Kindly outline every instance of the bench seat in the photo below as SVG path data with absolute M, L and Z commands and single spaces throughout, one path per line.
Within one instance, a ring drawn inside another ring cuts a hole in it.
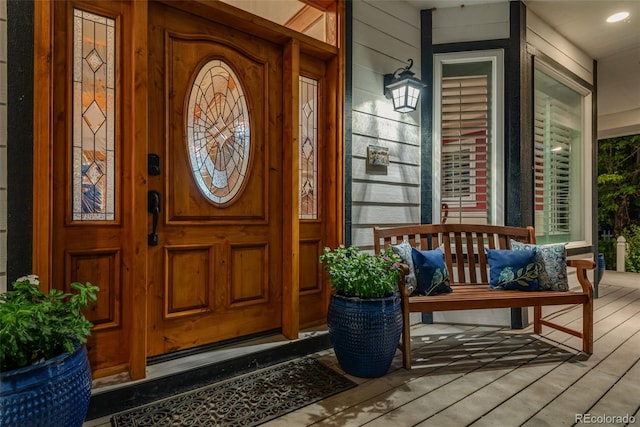
M 507 290 L 498 290 L 490 288 L 488 284 L 468 284 L 464 285 L 451 285 L 453 292 L 448 294 L 443 294 L 428 296 L 410 296 L 411 311 L 424 312 L 479 309 L 502 308 L 519 308 L 537 305 L 544 306 L 570 304 L 583 304 L 588 301 L 588 295 L 583 292 L 574 292 L 542 291 L 530 292 Z
M 580 290 L 560 291 L 547 290 L 530 292 L 514 290 L 499 290 L 490 288 L 488 284 L 489 270 L 485 248 L 496 249 L 509 249 L 511 240 L 535 244 L 535 230 L 531 227 L 522 228 L 516 227 L 464 224 L 424 224 L 420 225 L 393 227 L 374 227 L 374 248 L 377 254 L 391 245 L 406 241 L 418 249 L 427 250 L 439 247 L 443 250 L 445 263 L 449 272 L 453 292 L 427 296 L 409 296 L 405 284 L 405 276 L 409 273 L 408 266 L 403 265 L 404 271 L 399 283 L 403 315 L 403 332 L 399 347 L 403 353 L 403 364 L 406 369 L 411 369 L 410 313 L 480 309 L 534 307 L 534 333 L 541 334 L 543 325 L 582 338 L 582 351 L 591 354 L 593 350 L 593 287 L 588 278 L 587 270 L 595 268 L 595 262 L 588 260 L 567 260 L 567 267 L 576 269 Z M 582 305 L 582 331 L 575 330 L 542 318 L 542 307 L 554 305 Z

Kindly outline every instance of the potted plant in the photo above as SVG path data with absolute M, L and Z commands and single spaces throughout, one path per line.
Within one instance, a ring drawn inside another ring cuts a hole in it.
M 398 281 L 401 275 L 400 258 L 390 249 L 376 255 L 361 251 L 356 247 L 339 246 L 335 249 L 325 248 L 319 259 L 329 276 L 332 289 L 327 320 L 328 331 L 338 362 L 345 372 L 355 376 L 372 378 L 384 375 L 388 370 L 398 345 L 402 328 L 402 317 L 400 299 L 398 292 Z
M 0 295 L 0 426 L 81 426 L 85 418 L 91 393 L 91 376 L 85 344 L 93 325 L 84 316 L 81 309 L 96 300 L 96 294 L 99 288 L 89 283 L 83 284 L 75 282 L 70 285 L 74 293 L 66 293 L 52 288 L 46 295 L 41 290 L 38 276 L 30 275 L 13 282 L 11 290 Z

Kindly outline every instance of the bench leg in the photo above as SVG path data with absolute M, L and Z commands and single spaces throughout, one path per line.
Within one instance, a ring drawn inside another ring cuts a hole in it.
M 403 304 L 402 311 L 403 323 L 402 330 L 401 345 L 401 349 L 403 357 L 403 364 L 404 368 L 410 370 L 411 368 L 411 348 L 410 325 L 410 313 L 408 307 Z
M 593 352 L 593 299 L 589 297 L 589 301 L 583 305 L 583 331 L 582 329 L 583 337 L 583 352 L 590 354 L 594 353 Z
M 534 333 L 539 334 L 543 333 L 542 332 L 542 326 L 541 322 L 542 314 L 542 310 L 541 306 L 535 306 L 533 307 L 534 313 Z

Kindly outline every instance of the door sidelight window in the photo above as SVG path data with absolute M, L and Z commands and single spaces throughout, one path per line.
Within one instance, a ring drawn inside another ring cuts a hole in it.
M 72 220 L 77 221 L 115 221 L 115 209 L 116 127 L 116 23 L 113 19 L 74 8 L 73 25 L 73 80 L 72 181 Z

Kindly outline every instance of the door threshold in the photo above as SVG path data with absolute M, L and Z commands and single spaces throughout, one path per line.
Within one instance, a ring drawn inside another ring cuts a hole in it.
M 179 350 L 155 356 L 148 357 L 146 361 L 147 367 L 166 362 L 177 360 L 187 360 L 190 358 L 197 359 L 199 355 L 203 354 L 215 357 L 220 354 L 222 349 L 231 350 L 243 347 L 253 347 L 258 346 L 260 342 L 276 345 L 278 341 L 286 340 L 280 333 L 280 330 L 278 329 L 250 335 L 245 337 L 235 338 L 211 344 L 202 345 L 197 347 Z
M 286 361 L 328 349 L 331 345 L 325 324 L 321 327 L 306 329 L 300 332 L 300 338 L 290 341 L 280 334 L 243 341 L 206 351 L 152 364 L 147 366 L 147 377 L 141 380 L 130 381 L 121 374 L 95 380 L 86 420 L 91 420 L 109 415 L 222 380 Z

